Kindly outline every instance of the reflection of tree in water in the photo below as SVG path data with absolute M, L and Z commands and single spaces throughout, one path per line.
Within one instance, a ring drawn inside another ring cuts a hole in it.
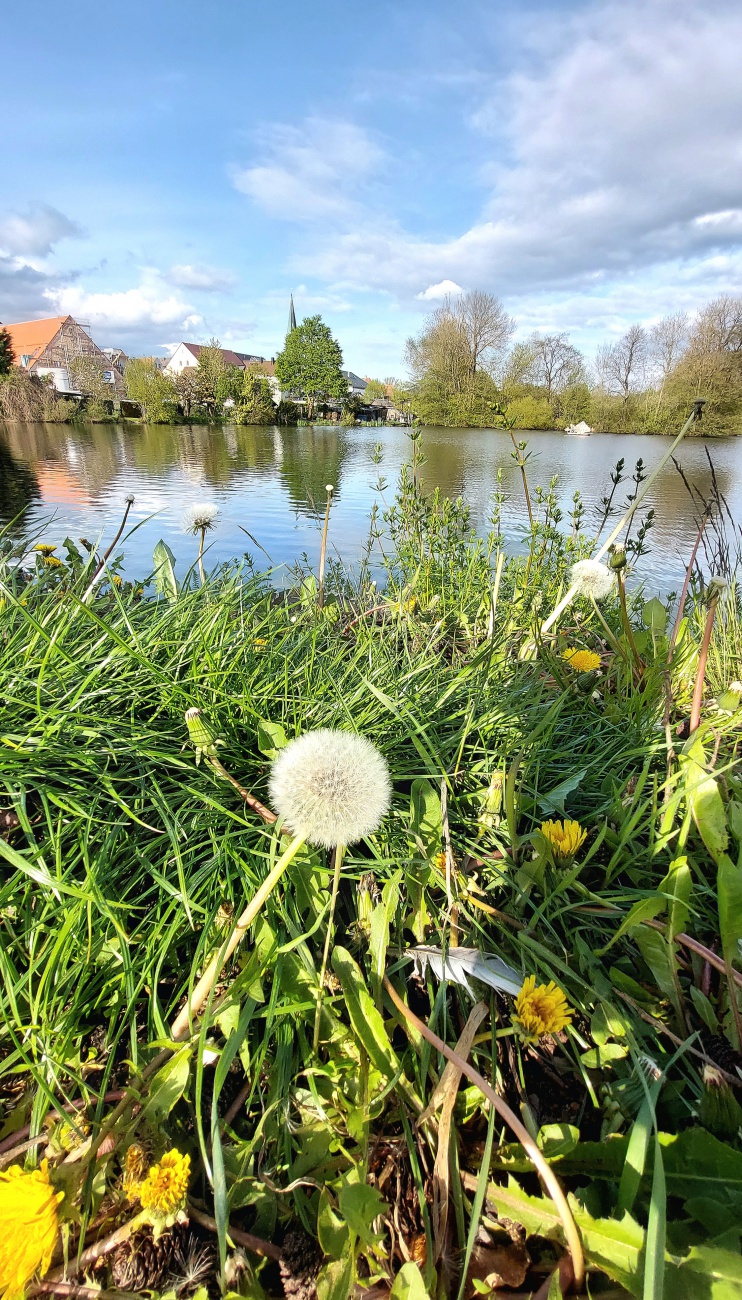
M 4 524 L 15 518 L 32 502 L 41 498 L 41 491 L 35 474 L 29 466 L 13 456 L 4 439 L 0 436 L 0 521 Z
M 288 489 L 290 502 L 293 507 L 304 513 L 312 513 L 312 501 L 317 508 L 323 508 L 326 497 L 326 485 L 330 483 L 337 489 L 340 482 L 342 467 L 348 453 L 347 441 L 339 428 L 308 427 L 281 429 L 282 453 L 280 463 L 280 474 Z

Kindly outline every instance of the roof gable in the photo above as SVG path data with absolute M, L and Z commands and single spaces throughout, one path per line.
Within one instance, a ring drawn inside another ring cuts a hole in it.
M 69 315 L 4 325 L 10 335 L 12 347 L 16 358 L 16 363 L 20 365 L 22 356 L 30 356 L 29 364 L 37 359 L 55 338 L 63 324 L 72 319 Z

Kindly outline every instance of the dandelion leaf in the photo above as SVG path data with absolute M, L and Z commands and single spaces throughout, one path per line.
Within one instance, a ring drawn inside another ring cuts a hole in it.
M 175 556 L 164 540 L 160 539 L 155 546 L 153 555 L 154 571 L 154 584 L 158 594 L 163 595 L 173 604 L 178 598 L 178 588 L 175 573 Z

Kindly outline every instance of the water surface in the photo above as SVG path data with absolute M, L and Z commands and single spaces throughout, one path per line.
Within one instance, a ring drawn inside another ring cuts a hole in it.
M 0 523 L 23 511 L 13 530 L 17 537 L 61 543 L 65 536 L 111 539 L 119 523 L 127 494 L 136 497 L 129 521 L 135 524 L 155 516 L 125 539 L 126 573 L 139 577 L 151 572 L 153 545 L 162 536 L 174 551 L 181 574 L 196 559 L 196 541 L 181 530 L 185 506 L 203 500 L 215 501 L 221 510 L 208 555 L 209 565 L 249 552 L 260 566 L 278 565 L 277 581 L 304 553 L 315 563 L 319 548 L 318 506 L 323 507 L 327 482 L 336 485 L 329 540 L 335 553 L 351 564 L 360 558 L 373 502 L 390 503 L 400 467 L 411 456 L 408 432 L 400 428 L 278 428 L 183 426 L 10 424 L 0 427 Z M 518 550 L 527 523 L 520 474 L 513 462 L 511 437 L 503 430 L 463 430 L 423 429 L 424 483 L 467 500 L 475 528 L 486 533 L 500 468 L 506 497 L 503 514 L 506 545 Z M 557 492 L 566 528 L 575 490 L 583 495 L 587 530 L 593 529 L 597 504 L 609 487 L 609 474 L 621 456 L 629 473 L 640 456 L 650 470 L 662 456 L 670 441 L 663 437 L 596 435 L 581 439 L 554 432 L 518 432 L 528 443 L 531 492 L 558 476 Z M 696 509 L 671 462 L 662 471 L 647 501 L 656 511 L 651 554 L 639 566 L 648 586 L 662 592 L 678 588 L 696 531 Z M 707 447 L 734 520 L 742 520 L 742 439 L 691 439 L 681 445 L 678 457 L 688 478 L 707 496 L 712 486 Z M 377 486 L 380 473 L 389 485 L 381 498 Z M 620 488 L 615 500 L 622 502 L 631 485 Z

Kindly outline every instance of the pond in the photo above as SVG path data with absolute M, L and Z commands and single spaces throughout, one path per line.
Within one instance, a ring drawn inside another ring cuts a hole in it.
M 287 581 L 287 568 L 305 553 L 314 564 L 319 551 L 320 530 L 316 506 L 323 509 L 326 483 L 335 484 L 329 550 L 349 564 L 359 561 L 374 501 L 390 503 L 400 467 L 410 456 L 409 432 L 402 428 L 145 426 L 133 425 L 0 425 L 0 523 L 24 512 L 11 529 L 16 537 L 60 543 L 65 536 L 112 539 L 129 493 L 135 496 L 129 523 L 140 526 L 124 542 L 127 575 L 140 578 L 151 572 L 153 545 L 162 536 L 177 556 L 179 574 L 196 561 L 197 543 L 181 529 L 184 508 L 206 499 L 219 505 L 218 526 L 210 536 L 207 566 L 249 553 L 260 567 L 277 566 L 276 582 Z M 466 499 L 477 531 L 487 532 L 498 469 L 502 469 L 506 501 L 502 512 L 507 548 L 518 550 L 527 522 L 520 474 L 512 458 L 512 443 L 506 430 L 423 429 L 423 484 Z M 627 479 L 615 495 L 621 505 L 632 488 L 630 476 L 639 457 L 650 470 L 661 458 L 670 441 L 662 437 L 598 435 L 580 439 L 557 432 L 517 432 L 529 445 L 528 477 L 532 492 L 558 475 L 557 493 L 567 529 L 574 492 L 579 490 L 585 504 L 585 529 L 593 532 L 600 499 L 610 488 L 610 473 L 619 458 L 625 458 Z M 664 593 L 678 589 L 696 532 L 697 511 L 676 468 L 668 462 L 646 501 L 657 512 L 650 553 L 637 567 L 649 590 Z M 737 526 L 742 518 L 742 439 L 690 439 L 681 444 L 678 458 L 688 480 L 707 497 L 712 485 L 711 457 L 717 482 Z M 381 496 L 377 487 L 380 474 L 388 485 Z

